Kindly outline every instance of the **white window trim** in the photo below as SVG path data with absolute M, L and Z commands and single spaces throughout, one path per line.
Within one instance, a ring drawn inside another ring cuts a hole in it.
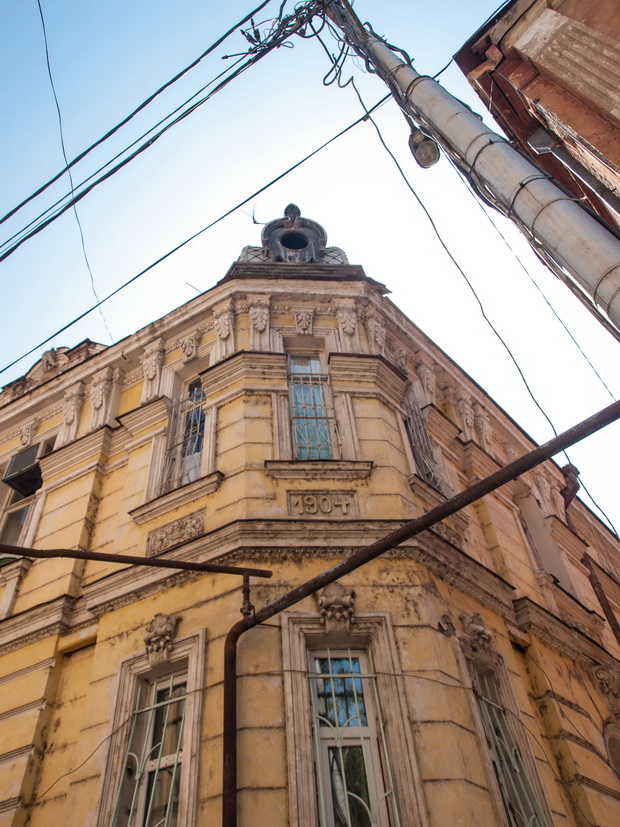
M 477 666 L 481 666 L 493 672 L 498 682 L 503 705 L 509 713 L 509 723 L 513 737 L 516 742 L 531 783 L 534 789 L 541 812 L 550 827 L 554 822 L 537 769 L 530 745 L 525 733 L 521 714 L 517 705 L 505 664 L 500 654 L 493 650 L 486 652 L 482 658 L 471 657 L 463 649 L 459 650 L 465 682 L 470 691 L 471 707 L 477 730 L 480 736 L 481 751 L 499 823 L 504 827 L 510 827 L 503 803 L 503 799 L 493 767 L 491 752 L 486 746 L 486 734 L 481 714 L 474 690 L 474 684 L 471 669 Z
M 195 634 L 175 640 L 172 660 L 155 670 L 151 667 L 145 654 L 133 656 L 121 662 L 117 679 L 114 710 L 111 716 L 111 737 L 106 760 L 106 767 L 97 808 L 98 812 L 97 827 L 108 827 L 112 820 L 117 795 L 123 769 L 123 759 L 126 750 L 130 724 L 133 714 L 137 685 L 140 680 L 151 680 L 184 669 L 187 675 L 185 722 L 183 738 L 183 768 L 181 774 L 177 820 L 178 827 L 193 827 L 196 823 L 198 808 L 199 757 L 203 687 L 206 671 L 206 630 L 201 630 Z
M 422 783 L 414 745 L 404 683 L 400 669 L 395 641 L 388 612 L 364 613 L 355 614 L 355 623 L 350 634 L 327 636 L 319 614 L 283 614 L 282 627 L 289 793 L 289 823 L 306 827 L 318 827 L 319 823 L 311 723 L 311 706 L 308 676 L 308 651 L 327 648 L 350 648 L 370 652 L 376 674 L 377 693 L 385 722 L 385 739 L 390 760 L 396 800 L 406 822 L 425 827 L 429 824 L 422 792 Z

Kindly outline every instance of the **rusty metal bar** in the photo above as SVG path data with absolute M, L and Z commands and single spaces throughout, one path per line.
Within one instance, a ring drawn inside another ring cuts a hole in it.
M 223 565 L 219 564 L 169 560 L 156 557 L 148 558 L 125 555 L 93 552 L 81 550 L 59 549 L 40 550 L 3 544 L 0 544 L 0 554 L 16 556 L 32 557 L 42 559 L 63 557 L 68 558 L 152 567 L 169 568 L 203 572 L 267 578 L 272 577 L 272 572 L 268 570 Z
M 587 552 L 582 556 L 582 562 L 588 570 L 590 582 L 597 597 L 613 633 L 618 643 L 620 644 L 620 625 L 616 617 L 610 602 L 595 569 L 595 563 Z
M 609 406 L 456 495 L 420 517 L 413 520 L 333 566 L 310 580 L 305 582 L 261 609 L 237 622 L 229 631 L 225 642 L 224 663 L 223 778 L 222 827 L 237 827 L 237 721 L 236 664 L 237 642 L 242 634 L 328 585 L 455 513 L 581 440 L 620 418 L 620 401 Z

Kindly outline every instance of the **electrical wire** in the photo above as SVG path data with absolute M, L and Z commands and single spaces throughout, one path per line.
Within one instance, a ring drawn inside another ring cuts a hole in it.
M 508 354 L 520 376 L 527 391 L 532 400 L 551 428 L 556 437 L 557 431 L 552 421 L 537 400 L 516 358 L 499 332 L 488 317 L 481 301 L 473 285 L 445 243 L 430 213 L 409 181 L 398 161 L 387 145 L 375 120 L 369 116 L 383 147 L 392 159 L 405 183 L 425 213 L 438 240 L 469 287 L 479 306 L 481 314 Z M 609 517 L 596 501 L 584 483 L 580 480 L 581 486 L 591 501 L 608 523 L 617 538 L 618 532 Z M 367 109 L 352 76 L 342 87 L 351 84 L 362 107 Z M 453 153 L 447 152 L 448 156 L 456 165 L 458 169 L 462 169 L 463 165 L 459 158 Z M 344 39 L 341 34 L 328 24 L 329 28 L 335 38 L 342 43 Z M 324 49 L 332 61 L 336 60 L 323 43 Z M 568 463 L 573 464 L 565 450 L 564 454 Z M 411 120 L 408 112 L 404 112 L 406 119 Z M 341 65 L 337 71 L 343 71 Z
M 0 261 L 5 260 L 24 243 L 50 224 L 74 204 L 152 145 L 170 129 L 190 115 L 233 80 L 276 48 L 285 45 L 285 41 L 299 29 L 304 26 L 314 12 L 312 9 L 313 3 L 303 5 L 293 16 L 284 18 L 280 26 L 270 33 L 266 41 L 255 45 L 250 51 L 253 55 L 214 88 L 210 93 L 194 103 L 140 146 L 130 155 L 63 205 L 57 209 L 55 213 L 35 226 L 27 233 L 19 238 L 0 255 Z M 202 92 L 204 88 L 196 93 L 172 113 L 172 115 Z M 327 0 L 322 4 L 321 9 L 333 1 Z M 208 83 L 207 87 L 221 76 L 224 72 Z M 168 114 L 157 126 L 170 117 Z M 128 150 L 123 150 L 120 155 Z M 153 126 L 145 135 L 152 130 Z
M 315 155 L 359 124 L 365 121 L 368 116 L 364 115 L 357 119 L 303 158 L 224 213 L 216 219 L 184 240 L 126 281 L 94 305 L 87 309 L 23 354 L 0 369 L 0 374 L 4 373 L 23 359 L 30 355 L 81 320 L 124 289 L 199 236 L 220 222 L 260 194 L 292 172 Z M 369 112 L 373 112 L 391 98 L 388 94 L 370 108 Z
M 69 163 L 54 176 L 0 219 L 0 225 L 20 209 L 42 193 L 60 178 L 69 169 L 74 166 L 96 148 L 106 141 L 130 121 L 160 95 L 188 73 L 225 41 L 227 38 L 269 4 L 272 0 L 265 0 L 263 2 L 219 38 L 191 63 L 151 94 L 130 113 L 87 148 L 81 152 Z M 280 8 L 280 17 L 284 6 L 285 1 Z
M 42 28 L 47 69 L 48 75 L 57 113 L 61 149 L 69 179 L 72 196 L 74 191 L 74 186 L 72 174 L 68 164 L 64 135 L 62 116 L 51 67 L 47 31 L 41 1 L 37 0 L 37 4 L 39 12 Z M 90 262 L 87 254 L 82 225 L 74 202 L 73 209 L 79 233 L 83 257 L 87 268 L 94 297 L 99 303 L 99 299 Z M 111 343 L 114 341 L 101 307 L 99 307 L 99 312 L 105 328 Z

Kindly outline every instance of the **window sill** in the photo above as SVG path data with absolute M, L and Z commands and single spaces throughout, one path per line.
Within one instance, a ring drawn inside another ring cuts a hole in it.
M 197 497 L 212 493 L 218 489 L 223 478 L 222 472 L 216 470 L 215 472 L 162 495 L 129 512 L 129 514 L 136 523 L 141 525 L 174 509 L 195 501 Z
M 267 460 L 264 465 L 268 473 L 275 479 L 364 479 L 369 477 L 373 466 L 373 461 L 320 460 L 291 460 L 287 461 L 273 460 Z

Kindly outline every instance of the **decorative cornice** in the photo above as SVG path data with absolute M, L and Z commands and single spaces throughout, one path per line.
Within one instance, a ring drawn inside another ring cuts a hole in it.
M 372 390 L 376 387 L 383 392 L 394 405 L 399 405 L 402 398 L 407 376 L 401 369 L 387 360 L 384 356 L 377 354 L 329 353 L 330 377 L 334 390 L 348 390 L 352 392 L 359 389 Z
M 152 430 L 155 426 L 160 425 L 164 420 L 167 424 L 170 409 L 172 405 L 171 400 L 164 396 L 160 396 L 139 407 L 118 416 L 117 420 L 123 428 L 128 430 L 132 437 L 136 437 L 145 431 Z
M 269 475 L 277 479 L 318 479 L 322 480 L 329 479 L 365 479 L 369 477 L 374 463 L 370 461 L 318 460 L 305 461 L 295 460 L 288 461 L 282 460 L 265 460 L 265 467 Z
M 51 602 L 5 619 L 0 624 L 0 655 L 10 652 L 47 637 L 60 634 L 68 629 L 70 625 L 74 600 L 68 596 L 63 596 Z
M 571 626 L 534 602 L 529 597 L 521 597 L 514 601 L 515 617 L 516 625 L 576 661 L 591 666 L 609 661 L 609 656 L 603 647 L 579 630 Z
M 231 386 L 242 383 L 255 389 L 286 388 L 287 374 L 287 359 L 286 354 L 269 352 L 253 351 L 240 351 L 208 368 L 200 374 L 208 391 L 209 401 L 214 401 L 225 392 L 230 392 Z
M 59 448 L 46 456 L 41 458 L 40 463 L 43 477 L 46 481 L 64 472 L 74 471 L 79 475 L 81 471 L 80 466 L 90 460 L 89 467 L 93 462 L 98 462 L 106 459 L 110 452 L 112 436 L 112 429 L 107 426 L 103 426 L 99 429 Z M 84 471 L 91 470 L 88 466 Z
M 210 474 L 156 498 L 128 512 L 134 521 L 140 525 L 180 507 L 193 503 L 199 498 L 212 493 L 218 489 L 224 476 L 222 472 L 216 471 Z

